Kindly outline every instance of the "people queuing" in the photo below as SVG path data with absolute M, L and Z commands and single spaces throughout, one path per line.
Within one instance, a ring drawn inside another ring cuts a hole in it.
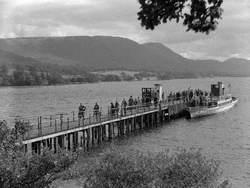
M 126 115 L 127 107 L 127 103 L 125 99 L 123 98 L 121 105 L 121 115 L 124 116 Z
M 79 106 L 78 118 L 80 119 L 84 119 L 85 112 L 86 108 L 81 102 Z
M 141 97 L 133 98 L 133 96 L 130 96 L 127 101 L 124 97 L 123 100 L 119 103 L 116 99 L 115 103 L 111 102 L 109 108 L 109 113 L 112 117 L 125 116 L 133 113 L 133 110 L 138 109 L 142 106 L 144 107 L 157 106 L 159 105 L 159 101 L 157 97 L 151 98 Z M 204 106 L 209 104 L 210 93 L 206 91 L 203 91 L 199 89 L 195 89 L 195 90 L 188 88 L 190 89 L 176 92 L 170 92 L 165 101 L 171 102 L 176 101 L 182 100 L 187 103 L 188 103 L 189 106 Z M 100 107 L 96 102 L 93 109 L 93 115 L 98 122 L 100 119 L 101 114 Z M 86 108 L 82 103 L 80 103 L 78 115 L 79 119 L 83 118 L 84 119 Z
M 182 100 L 188 103 L 189 106 L 204 106 L 208 105 L 210 95 L 209 92 L 200 90 L 201 89 L 196 89 L 194 90 L 189 88 L 188 90 L 184 90 L 180 92 L 170 92 L 169 96 L 168 97 L 168 102 L 179 101 L 177 100 Z
M 96 119 L 96 121 L 100 120 L 100 108 L 97 102 L 96 102 L 94 106 L 94 109 L 93 114 Z

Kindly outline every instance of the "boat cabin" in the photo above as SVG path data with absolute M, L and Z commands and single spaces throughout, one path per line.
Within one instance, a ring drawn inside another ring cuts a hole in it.
M 151 103 L 153 100 L 155 103 L 159 103 L 158 102 L 163 100 L 163 89 L 161 85 L 159 84 L 155 84 L 153 88 L 142 88 L 142 96 L 143 102 L 147 103 Z
M 211 87 L 211 97 L 217 97 L 224 96 L 225 94 L 225 86 L 221 83 L 223 82 L 219 82 L 216 84 L 212 84 Z

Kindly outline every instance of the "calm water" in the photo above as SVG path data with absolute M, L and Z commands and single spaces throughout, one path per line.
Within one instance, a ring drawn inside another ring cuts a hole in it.
M 192 79 L 164 81 L 160 81 L 164 88 L 165 93 L 186 89 L 189 87 L 209 90 L 211 82 L 224 81 L 226 84 L 231 83 L 233 96 L 234 95 L 240 98 L 238 105 L 229 112 L 197 120 L 193 120 L 189 121 L 184 119 L 178 120 L 154 130 L 148 131 L 142 134 L 123 140 L 118 144 L 121 149 L 126 150 L 132 150 L 137 149 L 143 151 L 161 151 L 170 148 L 172 151 L 179 147 L 184 148 L 201 148 L 206 155 L 221 160 L 224 171 L 224 176 L 230 178 L 234 187 L 241 188 L 250 187 L 250 90 L 250 78 L 215 78 L 211 79 L 207 78 L 205 79 Z M 87 105 L 88 109 L 91 109 L 96 101 L 103 106 L 103 110 L 107 109 L 107 105 L 112 101 L 116 100 L 121 101 L 123 97 L 128 98 L 131 94 L 135 97 L 140 96 L 142 87 L 151 87 L 155 82 L 144 81 L 146 82 L 127 82 L 105 83 L 59 86 L 27 87 L 14 87 L 0 88 L 0 119 L 6 119 L 10 122 L 17 116 L 34 117 L 40 115 L 46 115 L 77 111 L 78 105 L 81 102 Z

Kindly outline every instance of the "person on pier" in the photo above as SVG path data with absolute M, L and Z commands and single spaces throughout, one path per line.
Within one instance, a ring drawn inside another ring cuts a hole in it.
M 122 109 L 122 115 L 126 116 L 127 104 L 126 100 L 123 98 L 121 105 Z
M 132 114 L 133 107 L 134 103 L 133 97 L 131 95 L 128 101 L 128 105 L 131 113 Z
M 97 122 L 100 118 L 100 109 L 98 103 L 96 102 L 94 106 L 94 116 L 96 119 Z
M 82 103 L 80 103 L 78 115 L 79 120 L 83 120 L 82 121 L 84 125 L 84 117 L 86 108 L 83 104 L 82 106 Z
M 115 106 L 115 110 L 116 116 L 118 116 L 119 110 L 119 104 L 116 100 Z
M 115 107 L 112 101 L 110 107 L 111 116 L 114 116 L 115 112 Z

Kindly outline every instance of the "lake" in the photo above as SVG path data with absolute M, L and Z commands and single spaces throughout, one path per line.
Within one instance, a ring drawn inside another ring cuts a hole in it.
M 241 188 L 250 187 L 250 78 L 203 78 L 199 79 L 183 79 L 163 81 L 120 82 L 55 86 L 27 87 L 6 87 L 0 88 L 0 118 L 8 121 L 11 127 L 13 121 L 18 115 L 27 118 L 37 118 L 37 116 L 45 116 L 53 114 L 67 113 L 69 114 L 73 111 L 77 111 L 80 102 L 86 105 L 89 113 L 91 113 L 95 102 L 99 103 L 103 111 L 107 110 L 108 106 L 111 102 L 119 101 L 132 95 L 134 97 L 141 96 L 141 87 L 150 87 L 156 82 L 162 84 L 166 95 L 171 91 L 180 91 L 184 89 L 193 88 L 199 88 L 205 90 L 210 90 L 210 84 L 219 81 L 223 81 L 227 86 L 231 82 L 232 94 L 240 99 L 238 104 L 228 112 L 196 120 L 191 120 L 181 119 L 168 123 L 163 126 L 129 138 L 121 140 L 118 145 L 122 149 L 127 151 L 132 150 L 151 151 L 155 152 L 169 149 L 174 150 L 178 148 L 201 148 L 203 153 L 210 157 L 212 157 L 221 161 L 221 165 L 224 171 L 224 177 L 228 177 L 232 182 L 234 187 L 239 187 Z

